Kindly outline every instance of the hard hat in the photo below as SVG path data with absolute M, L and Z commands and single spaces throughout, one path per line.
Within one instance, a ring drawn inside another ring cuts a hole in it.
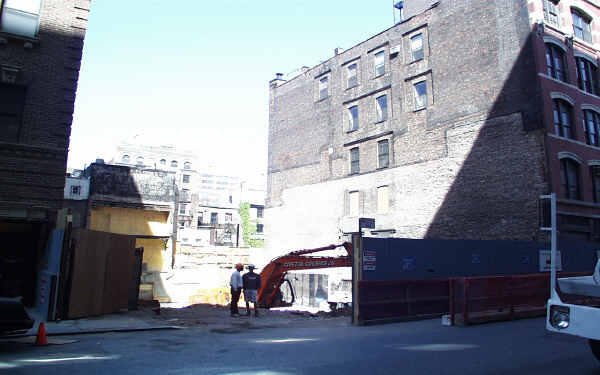
M 243 265 L 240 263 L 239 263 L 235 265 L 235 268 L 239 270 L 242 270 L 243 269 Z

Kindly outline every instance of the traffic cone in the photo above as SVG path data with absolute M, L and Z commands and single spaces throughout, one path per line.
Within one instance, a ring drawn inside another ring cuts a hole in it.
M 45 328 L 44 322 L 40 322 L 38 329 L 37 336 L 36 340 L 34 345 L 38 345 L 40 346 L 44 345 L 48 345 Z

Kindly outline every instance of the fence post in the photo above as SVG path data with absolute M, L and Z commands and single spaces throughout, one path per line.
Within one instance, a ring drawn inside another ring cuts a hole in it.
M 454 326 L 454 316 L 455 312 L 454 305 L 454 279 L 450 277 L 449 282 L 449 301 L 450 319 L 451 325 Z
M 463 315 L 464 319 L 464 324 L 467 325 L 469 324 L 468 311 L 468 297 L 469 281 L 467 277 L 463 278 L 464 286 L 463 292 L 464 304 L 464 311 Z

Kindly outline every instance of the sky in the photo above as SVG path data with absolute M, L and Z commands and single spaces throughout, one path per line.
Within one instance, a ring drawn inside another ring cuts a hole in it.
M 82 168 L 99 158 L 111 159 L 116 143 L 136 138 L 149 145 L 170 144 L 182 149 L 195 151 L 202 161 L 215 166 L 224 173 L 241 176 L 265 173 L 267 168 L 269 99 L 268 83 L 278 72 L 287 74 L 297 70 L 304 65 L 312 67 L 332 57 L 336 47 L 349 48 L 392 26 L 393 20 L 393 0 L 254 0 L 181 0 L 173 1 L 151 0 L 95 0 L 92 4 L 79 79 L 71 137 L 68 166 L 72 168 Z

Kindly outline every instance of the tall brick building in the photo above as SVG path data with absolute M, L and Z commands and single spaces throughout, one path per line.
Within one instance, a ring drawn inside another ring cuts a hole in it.
M 2 296 L 23 295 L 26 304 L 32 305 L 35 292 L 36 273 L 50 232 L 56 226 L 58 213 L 62 206 L 68 148 L 75 97 L 90 4 L 91 0 L 2 0 L 0 4 L 0 125 L 2 129 L 0 133 L 0 232 L 2 236 L 1 263 L 14 271 L 9 275 L 4 268 L 0 292 Z
M 600 94 L 598 82 L 598 60 L 600 48 L 600 1 L 505 0 L 489 1 L 406 0 L 402 22 L 342 52 L 337 48 L 333 57 L 287 81 L 281 74 L 270 82 L 270 103 L 267 222 L 268 248 L 273 252 L 300 246 L 316 246 L 334 242 L 345 233 L 356 231 L 357 216 L 376 218 L 376 235 L 409 238 L 539 240 L 538 195 L 557 192 L 560 233 L 590 240 L 600 240 Z

